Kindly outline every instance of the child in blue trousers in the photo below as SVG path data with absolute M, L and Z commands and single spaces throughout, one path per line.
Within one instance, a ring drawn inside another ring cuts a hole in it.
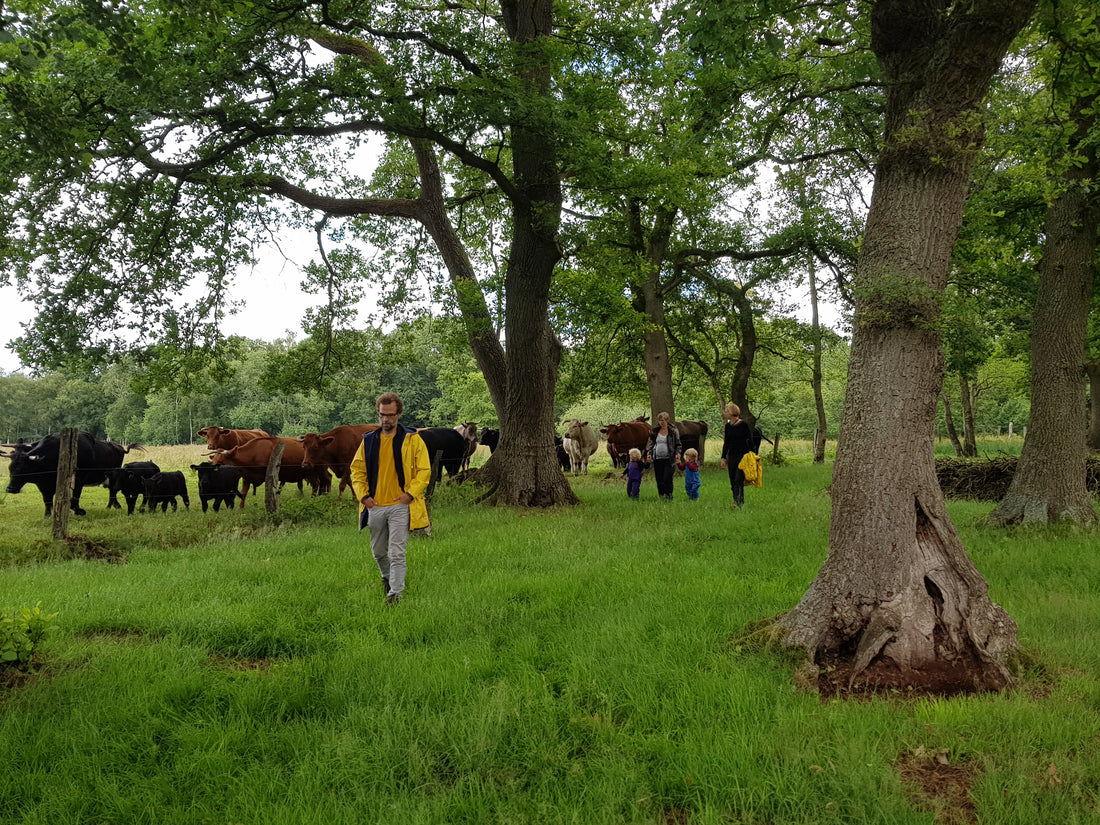
M 683 460 L 676 466 L 684 472 L 685 482 L 685 489 L 689 500 L 695 500 L 699 499 L 699 492 L 701 485 L 697 450 L 693 448 L 689 448 L 683 455 Z

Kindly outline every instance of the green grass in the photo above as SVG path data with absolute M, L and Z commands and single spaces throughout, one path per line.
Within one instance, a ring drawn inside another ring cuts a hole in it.
M 36 492 L 0 497 L 0 606 L 41 603 L 61 613 L 34 677 L 0 690 L 0 823 L 704 823 L 930 823 L 952 800 L 919 800 L 898 773 L 899 758 L 936 752 L 967 773 L 977 822 L 1030 824 L 1100 822 L 1100 562 L 1092 534 L 1069 531 L 993 531 L 981 526 L 989 505 L 953 503 L 950 511 L 996 599 L 1017 619 L 1029 667 L 1017 687 L 998 696 L 826 702 L 797 686 L 790 657 L 741 644 L 745 628 L 794 605 L 827 552 L 829 470 L 792 455 L 786 466 L 765 468 L 763 489 L 748 489 L 746 509 L 731 513 L 725 472 L 705 467 L 701 501 L 658 502 L 651 477 L 635 503 L 601 462 L 574 484 L 582 504 L 550 513 L 487 509 L 473 504 L 475 489 L 443 485 L 433 504 L 433 536 L 409 541 L 409 589 L 401 605 L 386 609 L 366 537 L 356 534 L 353 504 L 286 496 L 277 519 L 251 504 L 245 512 L 136 515 L 105 511 L 106 490 L 86 493 L 87 518 L 73 521 L 73 531 L 120 551 L 119 563 L 80 559 L 52 546 Z

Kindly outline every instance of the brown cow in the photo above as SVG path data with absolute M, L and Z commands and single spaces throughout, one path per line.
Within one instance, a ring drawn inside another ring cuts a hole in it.
M 261 429 L 228 429 L 217 426 L 209 426 L 198 431 L 196 435 L 207 439 L 207 446 L 208 450 L 221 449 L 230 449 L 258 437 L 270 437 L 267 432 Z
M 229 450 L 239 445 L 259 437 L 269 437 L 268 433 L 261 429 L 231 429 L 213 425 L 199 430 L 196 435 L 207 439 L 207 450 Z M 254 486 L 247 480 L 243 480 L 242 485 L 243 492 L 242 496 L 241 507 L 245 506 L 243 494 L 247 494 L 250 486 Z
M 465 450 L 461 466 L 461 472 L 469 469 L 471 458 L 478 446 L 478 422 L 464 422 L 453 428 L 462 435 L 465 441 Z
M 631 448 L 638 448 L 644 455 L 651 429 L 644 419 L 614 424 L 610 424 L 599 431 L 606 436 L 607 449 L 614 467 L 625 467 L 629 460 L 629 452 Z
M 363 438 L 364 434 L 379 428 L 380 424 L 340 425 L 323 434 L 308 433 L 298 437 L 304 448 L 303 468 L 308 469 L 312 467 L 327 468 L 340 478 L 338 493 L 338 500 L 342 499 L 342 494 L 346 487 L 351 486 L 350 465 Z
M 682 450 L 686 452 L 687 448 L 695 448 L 698 452 L 698 461 L 701 466 L 704 461 L 706 440 L 709 426 L 705 420 L 678 420 L 673 423 L 680 437 Z
M 302 443 L 296 438 L 258 437 L 229 449 L 214 450 L 210 455 L 212 463 L 216 465 L 226 464 L 238 467 L 243 482 L 240 507 L 244 507 L 249 484 L 256 490 L 264 483 L 268 464 L 276 444 L 281 443 L 285 445 L 278 476 L 281 483 L 308 481 L 315 495 L 329 476 L 327 468 L 312 467 L 307 470 L 302 466 L 304 451 Z

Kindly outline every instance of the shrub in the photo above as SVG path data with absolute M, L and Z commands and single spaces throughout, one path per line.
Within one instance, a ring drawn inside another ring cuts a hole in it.
M 15 612 L 3 611 L 0 615 L 0 667 L 26 667 L 31 661 L 40 643 L 46 634 L 56 628 L 55 621 L 58 613 L 43 614 L 40 601 L 32 608 L 24 606 Z

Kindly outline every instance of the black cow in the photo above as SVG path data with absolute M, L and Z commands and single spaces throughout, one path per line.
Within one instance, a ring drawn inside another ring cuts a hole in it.
M 446 469 L 449 476 L 456 475 L 460 470 L 464 458 L 467 441 L 461 433 L 451 428 L 440 427 L 422 429 L 418 431 L 428 450 L 429 460 L 434 465 L 437 452 L 442 451 L 441 467 L 436 482 L 441 478 L 443 469 Z
M 571 472 L 572 466 L 572 460 L 564 446 L 563 441 L 563 437 L 555 435 L 554 440 L 557 460 L 561 469 L 565 472 Z
M 236 499 L 243 496 L 239 488 L 241 477 L 239 469 L 231 465 L 216 465 L 210 462 L 204 462 L 198 465 L 189 465 L 197 473 L 199 495 L 203 512 L 207 512 L 208 502 L 213 501 L 213 509 L 217 513 L 224 502 L 228 512 L 233 509 Z
M 176 496 L 182 498 L 185 507 L 189 509 L 189 500 L 185 476 L 181 471 L 169 471 L 158 473 L 144 480 L 145 488 L 145 494 L 148 505 L 148 512 L 155 512 L 159 503 L 163 512 L 167 511 L 168 504 L 171 503 L 173 511 L 177 510 Z
M 698 453 L 698 461 L 701 466 L 704 462 L 706 443 L 709 427 L 708 422 L 700 420 L 683 419 L 672 422 L 677 430 L 680 437 L 682 451 L 685 451 L 690 448 L 696 449 Z
M 31 483 L 39 487 L 45 506 L 45 516 L 50 517 L 57 486 L 57 474 L 60 452 L 60 434 L 50 434 L 31 445 L 17 444 L 10 453 L 0 451 L 0 455 L 10 458 L 8 493 L 19 493 L 26 484 Z M 85 515 L 86 511 L 78 506 L 83 487 L 103 484 L 107 471 L 121 467 L 123 458 L 132 449 L 144 449 L 138 444 L 124 445 L 107 440 L 101 440 L 86 432 L 79 432 L 77 439 L 77 461 L 71 505 L 71 512 L 76 515 Z
M 144 493 L 144 480 L 160 471 L 160 467 L 151 461 L 127 462 L 122 468 L 107 470 L 105 484 L 109 491 L 108 509 L 115 508 L 122 509 L 117 498 L 118 493 L 122 494 L 127 504 L 127 512 L 129 516 L 133 514 L 138 497 Z M 144 511 L 147 504 L 147 499 L 143 499 L 140 510 Z
M 479 443 L 488 446 L 491 455 L 495 451 L 499 442 L 499 430 L 495 428 L 482 427 L 479 437 Z

